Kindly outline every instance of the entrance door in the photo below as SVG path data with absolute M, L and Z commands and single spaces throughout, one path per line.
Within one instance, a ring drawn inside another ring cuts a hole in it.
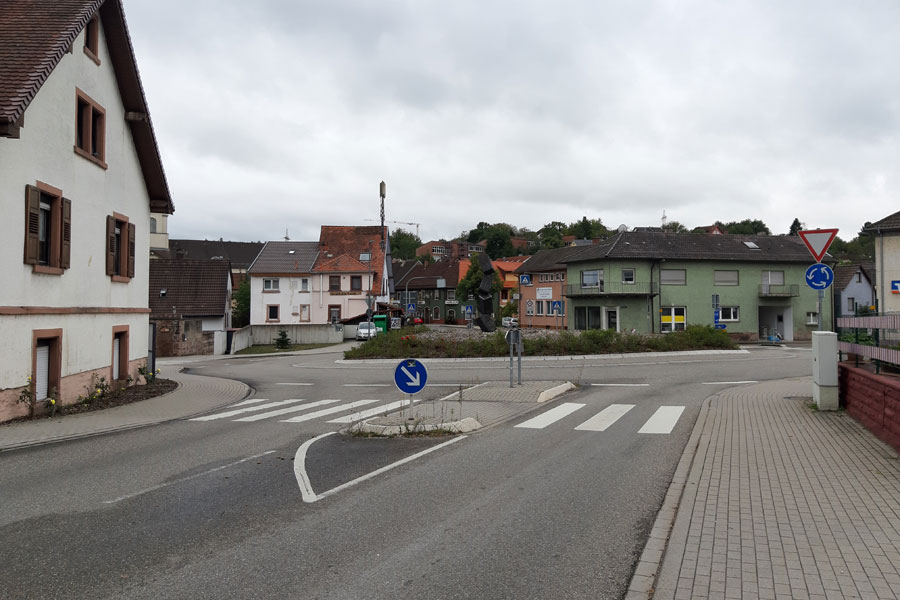
M 49 373 L 50 343 L 42 340 L 38 342 L 36 350 L 35 394 L 35 399 L 39 401 L 47 398 L 49 390 Z
M 613 330 L 618 332 L 618 308 L 608 308 L 605 310 L 606 314 L 606 329 Z

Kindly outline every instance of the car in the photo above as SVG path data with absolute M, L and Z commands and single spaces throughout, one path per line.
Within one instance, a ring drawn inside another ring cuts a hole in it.
M 375 324 L 365 321 L 367 322 L 360 322 L 357 328 L 356 339 L 359 340 L 367 340 L 373 338 L 378 334 L 378 330 Z
M 501 322 L 501 326 L 509 328 L 514 328 L 518 327 L 518 319 L 515 317 L 502 317 Z
M 414 317 L 412 321 L 414 325 L 419 325 L 423 324 L 423 320 L 422 318 L 417 316 L 418 317 Z

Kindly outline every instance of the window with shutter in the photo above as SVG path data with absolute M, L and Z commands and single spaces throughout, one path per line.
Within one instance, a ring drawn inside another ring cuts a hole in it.
M 71 201 L 63 198 L 61 190 L 37 181 L 35 186 L 26 185 L 25 236 L 24 263 L 33 265 L 34 273 L 61 275 L 70 265 L 71 239 Z
M 135 225 L 129 221 L 128 217 L 115 212 L 112 216 L 107 216 L 106 235 L 106 273 L 116 282 L 128 282 L 135 276 Z

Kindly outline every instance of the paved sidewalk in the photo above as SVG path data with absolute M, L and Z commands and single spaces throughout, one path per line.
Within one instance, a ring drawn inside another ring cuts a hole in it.
M 900 467 L 897 453 L 877 439 L 844 412 L 819 412 L 810 407 L 811 383 L 809 377 L 736 388 L 710 398 L 705 403 L 632 582 L 627 598 L 681 599 L 698 598 L 900 598 Z
M 0 426 L 0 451 L 15 449 L 146 426 L 197 415 L 231 404 L 246 397 L 250 389 L 244 384 L 233 380 L 180 373 L 180 367 L 173 361 L 167 360 L 163 367 L 163 376 L 179 383 L 178 388 L 169 394 L 109 409 L 45 419 L 15 423 Z

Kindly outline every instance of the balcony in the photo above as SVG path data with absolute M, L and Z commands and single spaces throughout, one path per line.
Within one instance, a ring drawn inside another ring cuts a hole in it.
M 652 296 L 658 293 L 658 282 L 637 282 L 633 283 L 611 282 L 600 282 L 598 286 L 583 286 L 579 284 L 570 284 L 565 286 L 564 295 L 567 297 L 588 297 L 611 296 Z
M 798 297 L 800 289 L 799 284 L 780 285 L 772 284 L 759 284 L 759 297 Z

